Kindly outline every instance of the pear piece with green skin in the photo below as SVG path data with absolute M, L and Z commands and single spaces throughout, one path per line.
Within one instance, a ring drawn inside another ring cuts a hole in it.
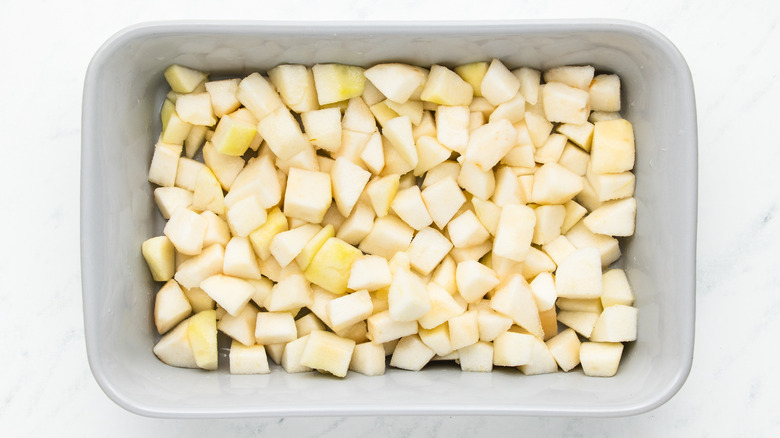
M 191 93 L 202 83 L 207 79 L 207 75 L 203 72 L 176 64 L 173 64 L 166 68 L 163 74 L 166 80 L 174 92 L 179 93 Z
M 211 141 L 217 151 L 223 154 L 235 156 L 240 156 L 244 154 L 249 147 L 257 132 L 257 127 L 245 121 L 232 117 L 229 115 L 224 115 L 217 124 L 214 134 Z
M 454 70 L 460 77 L 471 85 L 474 91 L 474 96 L 478 97 L 482 97 L 481 89 L 481 85 L 485 75 L 488 71 L 489 63 L 483 61 L 466 64 L 455 67 Z
M 306 269 L 315 255 L 328 239 L 335 236 L 335 230 L 333 225 L 329 224 L 322 228 L 308 241 L 300 252 L 295 258 L 298 265 L 302 270 Z
M 334 294 L 342 294 L 346 292 L 351 267 L 354 261 L 362 255 L 360 250 L 338 238 L 330 237 L 322 246 L 312 259 L 305 271 L 306 279 L 311 282 Z
M 265 260 L 271 255 L 270 247 L 273 239 L 277 234 L 288 230 L 288 223 L 287 219 L 278 207 L 274 207 L 268 214 L 265 223 L 250 234 L 249 239 L 255 252 L 260 259 Z
M 174 258 L 174 247 L 168 237 L 163 235 L 151 238 L 145 241 L 142 245 L 142 252 L 145 259 L 155 281 L 167 281 L 173 278 L 175 265 Z
M 216 310 L 206 310 L 196 314 L 190 318 L 187 327 L 187 337 L 189 341 L 195 361 L 198 367 L 208 370 L 216 370 L 218 366 L 217 335 Z
M 338 64 L 316 64 L 312 68 L 318 101 L 322 106 L 347 100 L 362 95 L 365 87 L 366 78 L 364 74 L 364 69 L 357 66 Z

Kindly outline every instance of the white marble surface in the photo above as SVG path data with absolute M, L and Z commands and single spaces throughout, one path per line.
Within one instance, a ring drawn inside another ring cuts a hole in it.
M 780 434 L 780 375 L 777 371 L 780 298 L 780 217 L 780 177 L 777 171 L 780 153 L 774 128 L 778 117 L 780 56 L 780 3 L 771 1 L 720 2 L 663 0 L 650 2 L 572 1 L 555 2 L 398 0 L 380 5 L 370 0 L 331 0 L 310 5 L 304 0 L 237 2 L 168 0 L 164 2 L 108 2 L 93 0 L 35 1 L 6 3 L 0 16 L 0 120 L 2 124 L 0 179 L 4 249 L 0 253 L 0 344 L 4 350 L 0 378 L 0 435 L 65 436 L 250 436 L 262 432 L 270 436 L 472 436 L 537 435 L 560 436 L 768 436 Z M 179 18 L 353 20 L 411 18 L 422 20 L 597 17 L 631 19 L 653 26 L 671 39 L 689 61 L 697 93 L 700 141 L 698 279 L 695 359 L 688 382 L 670 402 L 642 416 L 611 419 L 484 417 L 431 417 L 286 418 L 204 421 L 159 420 L 141 417 L 122 410 L 105 396 L 94 381 L 87 364 L 82 323 L 79 254 L 79 171 L 81 91 L 87 63 L 99 45 L 120 28 L 142 21 Z

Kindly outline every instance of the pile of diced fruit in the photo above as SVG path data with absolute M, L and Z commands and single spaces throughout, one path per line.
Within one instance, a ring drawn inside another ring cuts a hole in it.
M 164 282 L 154 301 L 154 320 L 161 337 L 153 350 L 169 366 L 218 369 L 218 331 L 232 339 L 229 355 L 230 373 L 269 373 L 268 357 L 290 373 L 316 370 L 344 378 L 348 370 L 367 375 L 383 375 L 387 366 L 418 371 L 431 361 L 453 361 L 464 371 L 490 372 L 494 366 L 513 367 L 528 375 L 580 369 L 588 376 L 614 376 L 626 342 L 636 340 L 637 308 L 624 270 L 608 268 L 622 255 L 616 236 L 632 236 L 636 217 L 633 127 L 620 116 L 620 77 L 596 73 L 592 66 L 563 66 L 541 71 L 524 67 L 510 71 L 499 59 L 448 68 L 439 64 L 426 68 L 392 62 L 367 68 L 339 64 L 285 65 L 241 78 L 210 80 L 205 73 L 174 64 L 163 72 L 171 89 L 161 109 L 162 133 L 154 149 L 148 178 L 155 186 L 154 199 L 166 223 L 162 235 L 145 240 L 141 249 L 155 281 Z

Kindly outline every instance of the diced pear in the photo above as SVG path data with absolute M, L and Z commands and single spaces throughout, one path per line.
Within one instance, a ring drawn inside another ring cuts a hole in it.
M 472 86 L 461 78 L 458 74 L 441 65 L 434 65 L 430 67 L 430 72 L 421 93 L 421 100 L 443 105 L 469 105 L 473 98 L 474 92 Z
M 240 79 L 235 78 L 216 81 L 210 81 L 205 83 L 205 87 L 210 97 L 211 103 L 214 113 L 217 117 L 221 117 L 238 109 L 241 105 L 236 96 Z
M 633 128 L 630 122 L 624 119 L 595 122 L 593 140 L 591 151 L 591 168 L 594 173 L 618 173 L 633 169 L 635 157 L 635 145 Z
M 183 208 L 176 211 L 164 227 L 164 233 L 176 249 L 178 251 L 184 254 L 191 255 L 199 254 L 202 250 L 207 225 L 206 220 L 196 213 L 186 208 Z
M 390 285 L 392 281 L 392 276 L 386 259 L 378 256 L 366 255 L 358 258 L 354 261 L 350 269 L 350 273 L 348 283 L 348 289 L 357 290 L 365 289 L 371 291 L 377 290 Z
M 373 208 L 379 218 L 384 217 L 388 212 L 399 187 L 400 175 L 394 174 L 380 177 L 370 181 L 366 186 L 365 190 Z
M 479 260 L 491 251 L 492 244 L 489 240 L 474 246 L 462 248 L 453 248 L 450 253 L 453 259 L 457 264 L 467 260 Z
M 545 117 L 532 112 L 526 112 L 524 119 L 524 123 L 527 129 L 529 137 L 530 137 L 535 147 L 541 147 L 546 141 L 553 129 L 553 124 L 545 118 Z
M 329 173 L 315 172 L 303 169 L 291 168 L 288 177 L 284 200 L 284 214 L 289 217 L 301 219 L 311 223 L 320 223 L 332 201 L 331 180 Z
M 262 345 L 256 345 L 246 346 L 239 342 L 234 340 L 231 345 L 229 356 L 230 370 L 230 374 L 266 374 L 270 373 L 265 347 Z
M 412 133 L 411 124 L 410 119 L 406 116 L 401 116 L 392 119 L 385 123 L 383 128 L 382 133 L 388 140 L 391 145 L 405 162 L 412 168 L 416 167 L 418 163 L 418 158 L 417 151 Z
M 582 206 L 575 201 L 571 200 L 563 204 L 565 208 L 566 212 L 565 216 L 564 221 L 561 227 L 561 233 L 565 234 L 587 214 L 587 209 Z
M 499 284 L 499 280 L 495 272 L 490 268 L 474 260 L 468 260 L 457 264 L 456 273 L 456 281 L 459 293 L 467 302 L 472 303 L 482 299 L 487 292 L 491 290 Z
M 191 314 L 192 308 L 181 288 L 175 280 L 168 280 L 157 293 L 155 297 L 154 312 L 154 320 L 158 333 L 163 334 L 178 324 Z
M 432 329 L 443 324 L 447 321 L 463 313 L 464 310 L 447 290 L 435 283 L 427 283 L 427 290 L 430 302 L 430 308 L 425 314 L 418 318 L 418 322 L 423 329 Z
M 637 320 L 638 310 L 634 307 L 618 304 L 605 308 L 596 321 L 590 336 L 590 341 L 601 342 L 628 342 L 636 340 L 637 334 Z
M 588 90 L 594 77 L 595 68 L 591 66 L 562 66 L 549 69 L 545 71 L 543 77 L 546 82 L 560 82 L 572 87 L 578 88 L 582 90 Z
M 284 347 L 280 359 L 280 363 L 285 371 L 288 373 L 299 373 L 312 371 L 312 368 L 306 366 L 301 363 L 301 357 L 309 338 L 309 334 L 287 343 L 269 344 L 272 345 L 280 345 Z
M 273 286 L 271 294 L 266 300 L 266 308 L 272 312 L 288 312 L 297 313 L 297 309 L 311 305 L 313 301 L 313 291 L 305 277 L 299 273 L 285 276 L 280 275 L 278 283 Z M 292 264 L 287 267 L 293 267 L 298 270 L 296 265 Z
M 278 233 L 272 240 L 269 248 L 270 252 L 279 263 L 280 266 L 285 267 L 297 257 L 309 241 L 323 228 L 318 225 L 312 224 L 307 224 L 300 227 Z
M 555 306 L 545 311 L 540 311 L 540 318 L 544 334 L 543 340 L 547 341 L 558 334 L 558 329 L 557 312 Z
M 449 336 L 448 324 L 446 322 L 430 329 L 420 328 L 418 335 L 423 343 L 431 349 L 437 356 L 444 356 L 453 352 Z
M 196 181 L 193 193 L 192 207 L 198 210 L 210 210 L 219 215 L 225 213 L 225 207 L 224 194 L 221 185 L 214 174 L 209 168 L 204 166 L 199 172 Z
M 600 254 L 602 267 L 608 266 L 619 258 L 621 254 L 619 243 L 617 239 L 613 237 L 594 233 L 589 230 L 581 220 L 565 235 L 577 249 L 590 247 L 597 248 Z
M 470 134 L 464 162 L 469 162 L 474 164 L 482 170 L 488 170 L 495 166 L 516 144 L 517 132 L 510 122 L 503 119 L 492 121 L 478 128 Z
M 224 154 L 217 151 L 211 142 L 206 142 L 203 147 L 203 156 L 205 164 L 211 169 L 220 183 L 223 189 L 229 190 L 232 184 L 245 165 L 245 161 L 241 157 Z
M 352 264 L 356 259 L 362 255 L 360 250 L 337 238 L 333 237 L 326 241 L 310 262 L 305 272 L 306 279 L 332 293 L 339 294 L 345 293 Z
M 529 251 L 536 221 L 536 217 L 533 209 L 524 205 L 507 204 L 503 207 L 496 230 L 496 234 L 493 243 L 493 251 L 494 255 L 498 255 L 519 262 L 523 261 L 526 257 Z
M 480 222 L 472 210 L 467 210 L 450 221 L 447 226 L 447 231 L 454 247 L 461 248 L 474 246 L 484 242 L 491 236 Z
M 503 63 L 497 59 L 493 59 L 485 75 L 481 84 L 481 93 L 492 105 L 499 105 L 512 99 L 518 92 L 520 88 L 520 82 L 518 78 L 509 71 Z
M 597 174 L 590 172 L 586 175 L 600 202 L 604 202 L 617 199 L 632 197 L 634 194 L 636 179 L 634 173 L 627 171 L 626 172 L 606 174 Z
M 295 322 L 291 313 L 287 312 L 258 312 L 256 318 L 256 326 L 254 334 L 257 343 L 262 344 L 269 344 L 284 343 L 292 341 L 298 338 Z
M 351 370 L 367 376 L 376 376 L 383 375 L 385 371 L 385 354 L 384 347 L 380 344 L 372 342 L 365 342 L 360 344 L 355 345 L 349 366 L 349 370 Z
M 553 133 L 547 139 L 543 145 L 536 150 L 535 155 L 535 161 L 540 164 L 553 163 L 558 163 L 567 142 L 567 139 L 564 135 Z
M 350 99 L 359 96 L 363 93 L 366 79 L 363 68 L 357 66 L 338 64 L 317 64 L 312 67 L 319 105 L 325 105 Z
M 471 372 L 491 372 L 493 366 L 494 346 L 490 343 L 481 341 L 458 350 L 460 366 L 462 371 Z
M 243 308 L 254 294 L 255 290 L 253 286 L 246 281 L 242 279 L 221 274 L 217 274 L 205 279 L 200 283 L 200 287 L 205 292 L 230 314 L 234 316 L 238 315 Z
M 621 343 L 604 342 L 583 342 L 580 347 L 580 354 L 579 358 L 582 365 L 583 372 L 586 376 L 601 377 L 610 377 L 616 375 L 622 354 L 623 346 Z
M 224 255 L 224 250 L 222 246 L 218 244 L 213 244 L 204 249 L 201 253 L 189 259 L 181 264 L 174 275 L 174 279 L 182 286 L 186 288 L 190 288 L 199 287 L 200 283 L 206 278 L 222 272 Z
M 541 72 L 527 67 L 522 67 L 511 72 L 518 78 L 520 84 L 519 91 L 530 105 L 536 105 L 539 93 L 539 88 L 541 77 Z
M 469 127 L 470 112 L 468 106 L 450 106 L 442 105 L 437 108 L 435 116 L 435 122 L 437 131 L 436 136 L 438 141 L 447 148 L 462 155 L 465 154 L 469 139 Z
M 599 207 L 603 202 L 599 200 L 599 195 L 592 186 L 587 178 L 582 178 L 583 188 L 581 192 L 576 195 L 574 199 L 583 206 L 589 211 L 592 211 Z
M 248 196 L 255 196 L 263 207 L 269 209 L 278 205 L 281 199 L 283 190 L 272 160 L 267 156 L 262 156 L 250 160 L 244 168 L 238 175 L 233 182 L 229 191 L 225 197 L 225 205 L 228 207 Z
M 259 121 L 276 110 L 284 106 L 283 102 L 271 83 L 266 78 L 255 72 L 242 79 L 239 84 L 236 97 Z
M 390 315 L 393 320 L 403 322 L 416 320 L 427 313 L 431 307 L 430 299 L 425 282 L 418 276 L 407 269 L 401 269 L 394 273 L 388 296 L 388 302 Z
M 211 141 L 217 151 L 225 155 L 240 156 L 244 154 L 249 147 L 252 141 L 258 133 L 256 125 L 251 124 L 247 122 L 234 117 L 228 114 L 222 117 L 218 123 Z
M 524 260 L 522 266 L 522 276 L 528 280 L 532 279 L 542 272 L 553 272 L 556 268 L 556 263 L 546 254 L 532 245 L 528 254 Z
M 572 142 L 588 153 L 591 149 L 594 129 L 594 125 L 590 122 L 586 122 L 581 124 L 561 124 L 555 129 L 560 133 L 564 135 Z
M 187 327 L 187 338 L 192 349 L 193 356 L 198 367 L 208 370 L 216 370 L 218 365 L 216 314 L 215 310 L 205 310 L 194 315 L 190 318 Z
M 563 324 L 571 328 L 586 338 L 590 337 L 594 326 L 599 316 L 598 313 L 591 312 L 573 311 L 563 310 L 557 313 L 557 320 Z
M 446 160 L 428 171 L 421 186 L 421 189 L 425 189 L 451 176 L 455 181 L 460 173 L 461 166 L 458 162 Z
M 373 312 L 373 305 L 368 291 L 365 289 L 344 295 L 328 302 L 326 309 L 331 326 L 336 332 L 341 331 L 351 326 L 368 318 Z
M 177 93 L 191 93 L 202 83 L 206 80 L 206 74 L 197 70 L 176 64 L 172 64 L 164 70 L 163 74 L 172 90 Z
M 267 213 L 266 211 L 255 196 L 249 196 L 237 202 L 230 207 L 227 212 L 227 221 L 234 235 L 240 237 L 246 237 L 261 226 L 267 222 Z
M 309 142 L 301 131 L 300 126 L 288 109 L 282 106 L 261 119 L 257 126 L 257 132 L 263 137 L 274 154 L 283 161 L 291 158 L 309 146 Z
M 475 196 L 471 201 L 475 213 L 480 222 L 491 235 L 495 235 L 496 233 L 499 220 L 502 209 L 493 202 L 486 200 L 482 200 Z
M 405 336 L 416 334 L 418 330 L 418 325 L 417 321 L 395 321 L 390 315 L 389 309 L 372 315 L 367 320 L 367 326 L 369 337 L 372 341 L 380 344 L 399 339 Z
M 531 364 L 532 355 L 534 350 L 535 337 L 529 334 L 507 331 L 497 337 L 493 340 L 494 350 L 493 363 L 497 366 L 516 366 Z
M 625 273 L 622 269 L 611 269 L 602 275 L 603 292 L 600 299 L 604 308 L 614 305 L 621 305 L 632 306 L 634 299 L 633 293 Z
M 580 349 L 581 343 L 575 331 L 571 329 L 566 329 L 547 341 L 546 344 L 550 352 L 555 359 L 557 363 L 563 371 L 567 372 L 577 366 L 580 362 Z
M 448 324 L 451 344 L 453 349 L 457 350 L 479 342 L 478 312 L 475 310 L 471 310 L 449 319 Z
M 200 169 L 204 167 L 204 164 L 198 161 L 185 157 L 180 157 L 179 159 L 176 173 L 175 186 L 192 192 L 194 189 L 198 174 Z
M 194 93 L 192 94 L 186 94 L 179 97 L 176 102 L 176 112 L 182 120 L 193 125 L 210 126 L 214 125 L 217 121 L 213 113 L 210 97 L 208 93 Z
M 341 157 L 336 159 L 331 172 L 331 179 L 334 198 L 339 211 L 343 216 L 348 217 L 372 174 L 371 173 L 354 164 L 345 158 Z
M 403 103 L 407 101 L 417 89 L 423 85 L 426 78 L 424 73 L 419 69 L 409 65 L 397 63 L 390 63 L 386 64 L 377 64 L 366 70 L 364 74 L 382 94 L 391 100 L 399 103 Z
M 419 371 L 432 359 L 435 354 L 433 350 L 423 343 L 418 335 L 414 334 L 401 338 L 395 348 L 390 361 L 390 366 L 412 371 Z
M 424 110 L 420 123 L 416 126 L 413 126 L 413 135 L 416 141 L 423 136 L 436 137 L 437 133 L 437 130 L 432 112 L 428 110 Z
M 503 286 L 499 287 L 491 299 L 490 305 L 492 309 L 511 317 L 516 324 L 522 327 L 538 338 L 542 338 L 544 334 L 541 326 L 541 322 L 539 318 L 539 312 L 531 288 L 521 275 L 517 274 L 510 277 Z
M 385 156 L 382 137 L 378 132 L 374 132 L 369 138 L 359 156 L 361 160 L 365 165 L 373 174 L 377 175 L 381 173 L 385 166 Z
M 374 223 L 371 231 L 363 240 L 358 247 L 361 251 L 370 254 L 378 255 L 389 259 L 398 252 L 407 250 L 412 240 L 414 233 L 414 229 L 401 220 L 394 216 L 389 215 L 377 219 Z
M 271 256 L 270 247 L 274 237 L 278 234 L 288 229 L 288 223 L 287 219 L 278 207 L 274 207 L 267 215 L 266 222 L 261 226 L 248 235 L 250 242 L 257 256 L 264 260 Z
M 161 135 L 161 141 L 168 144 L 182 145 L 185 140 L 188 136 L 193 126 L 193 125 L 181 119 L 178 114 L 174 109 L 168 118 Z
M 533 202 L 539 204 L 563 204 L 570 200 L 583 189 L 583 179 L 557 163 L 547 163 L 537 170 L 534 176 L 532 198 Z
M 515 124 L 523 120 L 525 113 L 526 103 L 523 95 L 518 92 L 513 98 L 497 106 L 493 112 L 490 115 L 488 120 L 491 122 L 501 119 L 507 119 L 510 123 Z
M 319 109 L 312 70 L 303 65 L 297 65 L 281 64 L 268 71 L 270 82 L 274 85 L 282 100 L 289 108 L 298 113 Z
M 556 302 L 556 306 L 563 311 L 575 311 L 588 312 L 600 314 L 603 310 L 600 298 L 559 298 Z
M 182 151 L 182 145 L 169 144 L 160 141 L 156 144 L 149 170 L 148 179 L 151 182 L 160 186 L 171 187 L 175 185 L 179 161 Z
M 457 184 L 480 200 L 488 200 L 494 194 L 496 183 L 495 176 L 492 169 L 483 170 L 471 163 L 464 162 L 457 179 Z
M 173 278 L 175 265 L 174 256 L 174 246 L 168 237 L 164 235 L 151 238 L 143 242 L 142 247 L 142 253 L 155 281 L 167 281 Z
M 300 363 L 305 366 L 332 374 L 338 377 L 342 377 L 346 376 L 354 348 L 356 344 L 353 340 L 340 337 L 333 333 L 319 330 L 315 330 L 310 333 L 304 349 L 301 355 Z
M 581 176 L 586 175 L 588 166 L 590 161 L 590 157 L 588 153 L 584 151 L 570 142 L 567 142 L 558 161 L 559 164 L 575 174 Z
M 621 110 L 620 78 L 616 75 L 601 74 L 596 76 L 589 85 L 589 94 L 591 109 L 593 111 L 597 111 L 616 112 Z
M 602 282 L 601 259 L 599 252 L 596 248 L 581 248 L 570 255 L 559 265 L 556 271 L 556 288 L 559 297 L 570 298 L 596 298 L 601 296 L 602 292 Z
M 539 245 L 543 245 L 551 241 L 560 236 L 561 227 L 565 218 L 565 207 L 562 205 L 541 205 L 534 210 L 536 221 L 532 243 Z
M 392 210 L 403 220 L 413 228 L 417 230 L 421 230 L 432 223 L 432 219 L 423 201 L 419 187 L 415 185 L 399 191 L 394 198 L 391 204 Z
M 307 268 L 314 256 L 329 238 L 336 236 L 333 225 L 327 225 L 319 230 L 304 246 L 300 253 L 295 258 L 296 261 L 299 267 L 304 270 Z
M 494 341 L 499 336 L 507 331 L 512 326 L 513 322 L 511 318 L 494 311 L 489 307 L 489 301 L 484 301 L 487 305 L 487 307 L 477 309 L 478 313 L 478 324 L 481 341 L 490 342 Z
M 548 310 L 554 306 L 557 298 L 557 291 L 555 287 L 555 282 L 553 276 L 548 272 L 544 272 L 539 274 L 529 283 L 537 306 L 540 311 L 544 311 Z
M 419 231 L 412 240 L 408 250 L 411 268 L 412 267 L 423 275 L 428 275 L 435 269 L 453 247 L 452 243 L 439 231 L 430 227 L 426 227 Z
M 226 245 L 223 263 L 223 273 L 230 276 L 239 277 L 245 279 L 261 279 L 261 271 L 254 252 L 247 237 L 233 237 Z
M 583 223 L 594 233 L 613 236 L 630 236 L 634 234 L 637 204 L 635 198 L 631 197 L 617 200 L 607 201 L 596 209 L 583 219 Z
M 519 366 L 520 371 L 525 375 L 535 375 L 551 373 L 555 373 L 558 369 L 558 365 L 546 344 L 540 338 L 532 338 L 532 347 L 531 360 L 528 364 Z
M 482 61 L 466 64 L 455 67 L 454 70 L 460 77 L 472 86 L 474 95 L 478 97 L 482 96 L 481 89 L 481 85 L 485 75 L 488 70 L 489 63 Z
M 323 109 L 304 112 L 300 115 L 306 133 L 310 142 L 318 148 L 331 152 L 336 152 L 341 148 L 342 134 L 342 123 L 340 111 L 336 108 Z
M 217 322 L 217 329 L 230 337 L 234 340 L 246 346 L 254 345 L 256 340 L 255 333 L 258 310 L 252 305 L 246 305 L 238 315 L 234 316 L 227 313 L 219 318 Z
M 162 126 L 162 130 L 165 131 L 167 127 L 168 122 L 171 116 L 175 111 L 175 103 L 173 100 L 166 98 L 161 106 L 160 115 Z
M 341 123 L 344 130 L 368 134 L 371 134 L 377 131 L 376 121 L 369 107 L 362 98 L 357 97 L 350 98 Z
M 162 362 L 172 366 L 186 368 L 197 368 L 198 366 L 194 356 L 192 347 L 188 338 L 188 328 L 190 319 L 186 319 L 180 323 L 173 329 L 164 335 L 162 337 L 153 348 L 153 352 Z
M 373 226 L 375 215 L 373 208 L 366 202 L 360 201 L 354 208 L 351 214 L 341 225 L 336 236 L 337 237 L 354 246 L 359 244 L 368 234 L 371 230 Z
M 433 221 L 439 229 L 443 229 L 454 216 L 465 202 L 466 198 L 452 176 L 448 176 L 429 186 L 424 189 L 421 194 L 422 198 Z
M 421 123 L 424 111 L 424 103 L 417 100 L 409 100 L 403 103 L 394 102 L 388 99 L 384 102 L 387 107 L 399 116 L 405 116 L 409 117 L 411 124 L 415 126 Z
M 586 122 L 589 114 L 589 109 L 588 102 L 589 96 L 588 92 L 581 89 L 572 87 L 561 82 L 548 82 L 544 87 L 542 92 L 543 98 L 544 111 L 548 120 L 555 122 L 581 124 Z

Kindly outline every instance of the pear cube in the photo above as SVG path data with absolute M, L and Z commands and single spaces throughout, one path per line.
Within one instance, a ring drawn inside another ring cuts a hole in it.
M 348 369 L 367 376 L 377 376 L 385 374 L 385 354 L 384 347 L 380 344 L 372 342 L 366 342 L 355 345 Z
M 174 246 L 168 237 L 163 235 L 151 238 L 143 242 L 142 247 L 142 253 L 152 274 L 152 278 L 156 281 L 167 281 L 173 278 L 175 265 L 174 258 Z
M 495 272 L 490 268 L 474 260 L 467 260 L 457 264 L 456 273 L 456 281 L 459 293 L 467 302 L 472 303 L 477 301 L 483 298 L 487 292 L 491 290 L 499 284 L 499 280 Z
M 600 377 L 610 377 L 616 374 L 619 365 L 623 350 L 623 346 L 621 343 L 609 342 L 584 342 L 580 347 L 580 360 L 584 374 L 587 376 Z
M 248 346 L 234 340 L 231 345 L 229 354 L 230 374 L 266 374 L 270 373 L 266 351 L 264 345 L 252 345 Z
M 602 275 L 603 292 L 600 300 L 604 308 L 617 304 L 629 306 L 633 305 L 634 297 L 625 273 L 622 269 L 611 269 Z
M 417 334 L 402 337 L 395 348 L 390 361 L 390 366 L 412 371 L 420 371 L 434 356 L 434 351 L 424 344 Z
M 402 337 L 412 335 L 418 333 L 418 326 L 417 321 L 396 321 L 390 315 L 389 309 L 375 314 L 366 319 L 368 335 L 373 342 L 381 344 L 402 338 Z
M 224 248 L 218 244 L 213 244 L 206 248 L 199 254 L 187 260 L 180 265 L 173 278 L 184 288 L 190 288 L 199 287 L 202 281 L 211 276 L 222 272 L 224 256 Z
M 192 349 L 193 356 L 198 367 L 208 370 L 216 370 L 218 366 L 217 335 L 216 318 L 216 312 L 213 310 L 206 310 L 193 315 L 189 320 L 187 327 L 187 338 Z
M 176 64 L 172 64 L 164 70 L 163 74 L 166 80 L 174 92 L 179 93 L 191 93 L 202 83 L 206 80 L 207 76 L 203 72 Z
M 618 120 L 600 121 L 595 123 L 591 153 L 591 167 L 593 172 L 597 174 L 608 173 L 618 173 L 633 169 L 635 157 L 635 144 L 633 128 L 632 124 L 623 118 Z
M 341 331 L 351 326 L 368 318 L 373 312 L 373 304 L 369 293 L 366 289 L 344 295 L 328 302 L 326 309 L 331 327 L 337 332 Z
M 531 363 L 532 356 L 536 339 L 535 337 L 529 334 L 519 333 L 511 331 L 507 331 L 495 338 L 493 342 L 494 350 L 493 363 L 497 366 L 515 366 L 526 365 Z
M 202 289 L 223 308 L 231 315 L 237 316 L 242 309 L 249 301 L 255 292 L 254 287 L 246 281 L 242 279 L 221 274 L 217 274 L 207 278 L 200 283 L 200 288 Z
M 153 348 L 153 353 L 164 363 L 172 366 L 184 368 L 198 368 L 188 336 L 188 326 L 191 319 L 185 319 L 174 328 L 163 335 Z
M 153 155 L 149 170 L 148 179 L 151 182 L 160 186 L 171 187 L 175 185 L 179 161 L 182 151 L 182 145 L 169 144 L 159 141 L 155 146 Z
M 589 95 L 587 91 L 577 88 L 572 87 L 561 82 L 548 82 L 543 88 L 542 92 L 544 111 L 548 120 L 555 122 L 581 124 L 586 122 L 590 111 L 588 103 Z
M 409 246 L 408 251 L 411 267 L 423 275 L 428 275 L 436 268 L 453 247 L 452 243 L 439 231 L 430 227 L 426 227 L 419 231 L 412 240 Z
M 258 310 L 252 305 L 248 305 L 243 308 L 239 314 L 235 316 L 228 314 L 221 316 L 217 322 L 217 329 L 230 337 L 234 340 L 246 346 L 254 345 L 256 340 L 255 336 L 256 322 Z
M 366 79 L 363 68 L 357 66 L 338 64 L 317 64 L 312 67 L 317 94 L 318 102 L 322 106 L 350 99 L 362 95 L 364 90 Z
M 527 364 L 519 366 L 520 371 L 525 375 L 535 375 L 553 373 L 558 372 L 558 365 L 549 349 L 541 339 L 537 338 L 532 338 L 532 346 L 531 361 Z
M 348 370 L 352 355 L 356 344 L 353 340 L 340 337 L 334 333 L 316 330 L 310 333 L 300 358 L 300 363 L 305 366 L 332 374 L 338 377 L 345 377 Z
M 498 288 L 490 301 L 490 306 L 493 310 L 511 317 L 515 323 L 529 332 L 538 338 L 542 338 L 544 336 L 539 315 L 539 311 L 534 298 L 531 288 L 521 275 L 515 274 L 508 279 L 505 284 Z
M 290 168 L 284 199 L 284 215 L 299 219 L 312 223 L 320 223 L 332 202 L 331 179 L 330 174 L 295 168 Z
M 428 76 L 421 93 L 421 100 L 438 104 L 454 106 L 461 105 L 469 105 L 473 99 L 474 91 L 471 85 L 465 81 L 453 71 L 441 65 L 432 65 Z
M 175 280 L 168 280 L 157 293 L 155 297 L 154 314 L 154 320 L 158 333 L 163 334 L 177 325 L 188 316 L 190 315 L 192 308 L 181 288 Z
M 509 204 L 504 206 L 501 212 L 496 230 L 496 234 L 493 243 L 493 254 L 513 260 L 521 263 L 527 256 L 529 252 L 536 222 L 536 217 L 533 209 L 524 205 Z
M 314 256 L 305 271 L 305 275 L 307 280 L 317 285 L 334 294 L 342 294 L 346 292 L 347 286 L 352 264 L 356 260 L 362 255 L 360 250 L 338 238 L 332 237 L 326 241 L 320 249 Z
M 589 230 L 595 233 L 613 236 L 629 236 L 634 234 L 637 204 L 635 198 L 631 197 L 612 201 L 607 201 L 596 209 L 583 219 L 583 223 L 587 226 Z
M 427 290 L 430 302 L 430 309 L 422 316 L 418 318 L 418 322 L 423 329 L 432 329 L 443 324 L 452 318 L 463 313 L 463 309 L 447 291 L 435 283 L 428 283 Z
M 620 111 L 621 107 L 620 79 L 619 76 L 612 74 L 602 74 L 596 76 L 589 85 L 588 89 L 591 109 L 593 111 L 600 111 L 613 112 Z
M 340 213 L 345 217 L 348 217 L 372 174 L 347 159 L 339 156 L 335 161 L 330 173 L 331 177 L 333 196 Z
M 269 248 L 270 252 L 282 268 L 291 263 L 301 252 L 308 242 L 323 228 L 318 225 L 312 224 L 307 224 L 300 227 L 278 233 L 273 239 Z
M 164 233 L 179 252 L 189 255 L 195 255 L 201 253 L 206 230 L 207 224 L 205 219 L 198 214 L 186 208 L 183 208 L 176 211 L 164 227 Z
M 421 193 L 422 198 L 433 222 L 439 229 L 443 229 L 456 214 L 466 200 L 465 196 L 453 177 L 448 176 L 429 186 L 423 189 Z
M 618 304 L 605 308 L 595 323 L 593 330 L 590 336 L 590 341 L 601 342 L 628 342 L 636 340 L 638 310 L 634 307 Z
M 557 267 L 555 280 L 557 293 L 559 297 L 570 298 L 597 298 L 601 296 L 602 292 L 602 281 L 601 258 L 598 249 L 590 247 L 579 249 L 570 255 Z
M 407 269 L 401 269 L 394 273 L 390 288 L 388 295 L 388 301 L 390 316 L 396 321 L 403 322 L 416 320 L 426 314 L 431 308 L 431 303 L 426 284 L 421 278 Z
M 545 342 L 550 352 L 555 359 L 557 363 L 563 371 L 568 372 L 580 363 L 580 349 L 581 343 L 575 331 L 569 328 L 563 331 Z
M 414 92 L 424 84 L 426 77 L 424 73 L 418 68 L 409 65 L 397 63 L 389 63 L 387 64 L 377 64 L 366 70 L 364 74 L 379 91 L 389 99 L 395 102 L 402 103 L 407 102 Z
M 266 345 L 271 344 L 291 342 L 298 338 L 296 325 L 292 314 L 288 312 L 258 312 L 256 318 L 256 326 L 254 334 L 257 343 Z
M 503 63 L 497 59 L 493 59 L 490 64 L 481 83 L 481 93 L 492 105 L 499 105 L 512 99 L 518 92 L 520 88 L 520 82 L 518 78 L 509 71 Z
M 462 371 L 471 372 L 491 372 L 493 367 L 494 346 L 490 343 L 481 341 L 458 350 L 460 366 Z
M 438 141 L 444 146 L 462 155 L 466 152 L 466 148 L 469 140 L 469 132 L 468 128 L 470 115 L 469 107 L 465 106 L 451 106 L 441 105 L 436 109 L 435 122 L 437 131 L 436 136 Z
M 473 164 L 483 171 L 491 169 L 516 145 L 517 139 L 517 132 L 511 123 L 507 120 L 503 119 L 499 119 L 488 123 L 474 130 L 470 135 L 465 156 L 465 161 Z
M 394 216 L 384 216 L 376 220 L 370 232 L 361 242 L 358 248 L 365 253 L 381 256 L 389 259 L 399 251 L 406 251 L 409 247 L 414 235 L 414 229 L 401 220 Z

